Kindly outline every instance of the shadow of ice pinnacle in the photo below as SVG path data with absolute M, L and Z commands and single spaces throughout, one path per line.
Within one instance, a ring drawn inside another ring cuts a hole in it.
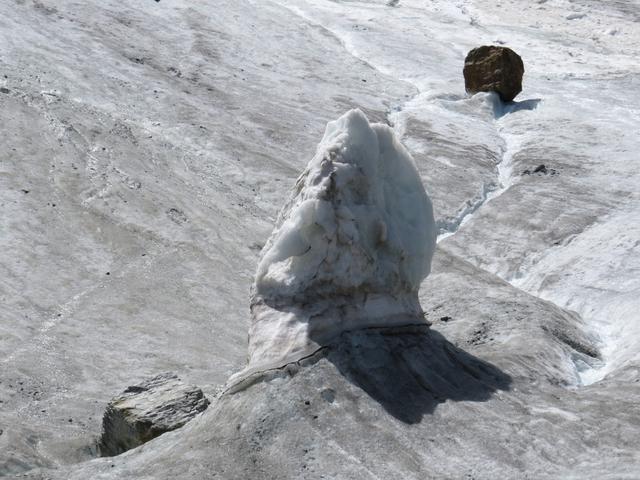
M 439 404 L 448 400 L 480 402 L 488 400 L 497 390 L 509 390 L 512 378 L 498 368 L 456 347 L 440 334 L 422 324 L 410 327 L 368 329 L 343 334 L 337 342 L 329 348 L 327 358 L 347 380 L 360 388 L 381 405 L 390 415 L 407 424 L 419 423 L 424 415 L 431 414 Z

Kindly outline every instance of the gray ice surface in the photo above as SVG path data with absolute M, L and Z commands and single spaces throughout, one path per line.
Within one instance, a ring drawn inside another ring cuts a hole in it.
M 235 1 L 134 0 L 130 1 L 7 0 L 0 2 L 0 208 L 0 300 L 0 476 L 71 479 L 268 478 L 465 478 L 636 479 L 640 477 L 640 355 L 638 248 L 640 198 L 638 191 L 640 30 L 637 2 L 436 0 L 366 1 L 291 0 Z M 224 393 L 226 379 L 245 365 L 249 290 L 259 253 L 298 174 L 312 156 L 327 122 L 358 106 L 374 121 L 390 122 L 414 156 L 444 235 L 420 295 L 432 331 L 358 332 L 305 362 L 265 375 L 243 390 Z M 174 371 L 214 400 L 206 412 L 188 425 L 115 458 L 94 459 L 102 412 L 115 391 L 163 371 Z M 490 95 L 465 96 L 461 64 L 468 49 L 483 43 L 507 44 L 524 57 L 524 90 L 513 105 L 501 105 Z M 521 175 L 542 164 L 558 174 Z

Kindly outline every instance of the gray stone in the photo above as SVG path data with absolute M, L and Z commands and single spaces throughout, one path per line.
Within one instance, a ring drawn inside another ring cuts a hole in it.
M 111 400 L 103 417 L 103 430 L 99 445 L 100 455 L 107 456 L 117 455 L 138 446 L 162 434 L 181 427 L 209 406 L 209 402 L 200 388 L 184 384 L 175 374 L 163 373 L 134 386 L 130 386 L 121 394 Z

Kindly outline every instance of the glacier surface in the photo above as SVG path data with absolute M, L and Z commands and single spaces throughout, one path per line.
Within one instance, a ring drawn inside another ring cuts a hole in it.
M 129 1 L 19 0 L 0 2 L 0 34 L 4 47 L 0 63 L 0 206 L 0 299 L 0 476 L 41 479 L 202 478 L 496 478 L 637 479 L 640 390 L 638 256 L 640 81 L 640 6 L 633 0 L 497 0 L 405 0 Z M 432 326 L 428 332 L 342 334 L 325 353 L 271 372 L 238 393 L 224 393 L 229 376 L 245 368 L 251 316 L 247 308 L 257 262 L 282 208 L 329 122 L 356 107 L 373 122 L 389 124 L 412 157 L 431 200 L 439 237 L 429 276 L 420 283 L 419 302 Z M 162 371 L 174 371 L 215 399 L 207 412 L 185 427 L 116 458 L 94 459 L 101 417 L 108 400 L 125 386 Z M 508 45 L 525 61 L 524 90 L 513 104 L 500 104 L 492 94 L 465 95 L 461 69 L 466 52 L 480 44 Z

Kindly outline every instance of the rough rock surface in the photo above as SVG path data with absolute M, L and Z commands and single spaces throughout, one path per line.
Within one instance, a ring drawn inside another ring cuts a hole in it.
M 524 73 L 524 65 L 520 56 L 509 48 L 496 46 L 481 46 L 470 51 L 466 57 L 463 71 L 466 91 L 470 93 L 487 92 L 497 92 L 504 102 L 512 101 L 522 90 L 522 80 Z
M 103 431 L 99 446 L 100 453 L 104 456 L 117 455 L 142 444 L 165 433 L 181 427 L 209 406 L 209 401 L 198 387 L 186 385 L 174 374 L 163 373 L 134 386 L 130 386 L 121 394 L 110 401 L 103 418 Z
M 249 372 L 276 367 L 310 354 L 343 332 L 362 328 L 405 325 L 423 322 L 422 313 L 418 300 L 418 290 L 423 279 L 428 275 L 436 241 L 436 230 L 431 202 L 425 190 L 412 157 L 400 143 L 389 125 L 371 124 L 360 110 L 354 109 L 329 124 L 315 155 L 296 183 L 292 194 L 280 213 L 275 228 L 264 249 L 258 266 L 251 302 L 252 324 L 249 336 Z

